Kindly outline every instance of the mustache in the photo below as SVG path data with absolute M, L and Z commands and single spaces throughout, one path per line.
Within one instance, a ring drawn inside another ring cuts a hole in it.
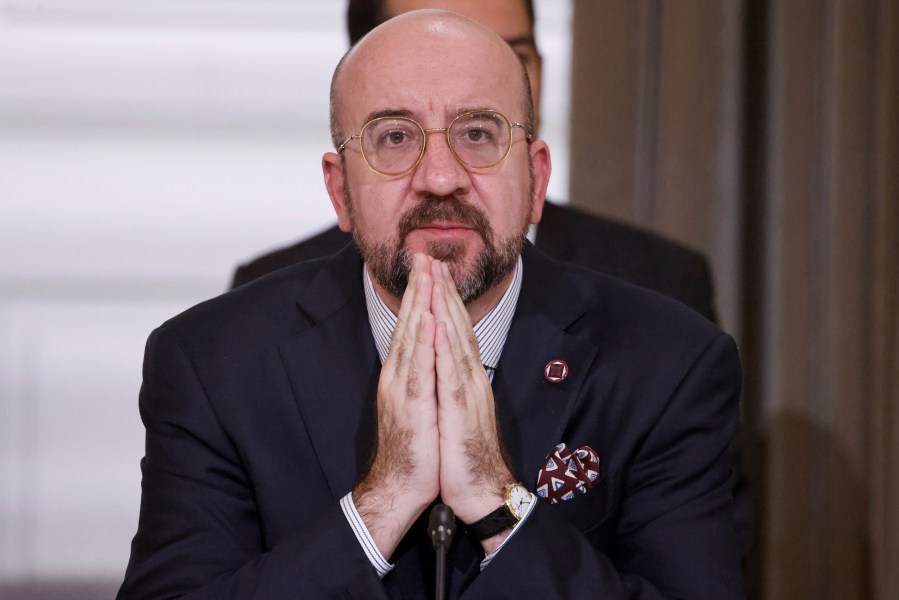
M 466 203 L 455 196 L 444 196 L 436 197 L 432 196 L 405 212 L 401 217 L 397 226 L 398 240 L 405 240 L 409 233 L 417 228 L 425 227 L 436 221 L 446 221 L 460 224 L 471 228 L 478 233 L 488 245 L 492 240 L 492 229 L 486 216 L 478 208 Z

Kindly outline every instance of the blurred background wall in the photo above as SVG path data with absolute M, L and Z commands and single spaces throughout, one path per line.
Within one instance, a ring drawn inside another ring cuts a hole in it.
M 175 313 L 227 289 L 235 264 L 329 226 L 335 219 L 321 179 L 320 157 L 329 147 L 327 96 L 331 73 L 347 45 L 342 0 L 0 0 L 0 598 L 44 597 L 77 598 L 112 597 L 123 574 L 137 523 L 143 432 L 136 406 L 144 342 L 150 330 Z M 553 196 L 567 196 L 571 2 L 543 0 L 537 2 L 539 43 L 545 55 L 543 134 L 554 148 Z
M 899 598 L 899 230 L 899 4 L 896 0 L 575 0 L 574 25 L 571 203 L 644 225 L 704 251 L 713 263 L 722 325 L 739 339 L 744 368 L 742 459 L 756 510 L 756 539 L 747 561 L 749 597 L 773 600 Z
M 554 150 L 552 197 L 646 227 L 706 252 L 713 264 L 721 324 L 737 338 L 744 358 L 743 458 L 756 508 L 756 539 L 746 564 L 750 597 L 772 599 L 899 599 L 899 184 L 899 3 L 892 0 L 539 0 L 538 34 L 546 62 L 542 130 Z M 99 597 L 110 596 L 124 569 L 137 516 L 142 435 L 136 403 L 143 343 L 149 331 L 167 317 L 226 288 L 235 263 L 324 227 L 333 221 L 317 165 L 328 143 L 326 90 L 331 71 L 345 47 L 341 3 L 330 0 L 0 0 L 0 593 L 23 584 L 61 591 L 61 597 Z

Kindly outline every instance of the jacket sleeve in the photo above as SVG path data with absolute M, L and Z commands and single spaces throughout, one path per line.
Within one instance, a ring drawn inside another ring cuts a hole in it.
M 523 526 L 466 591 L 467 598 L 502 597 L 603 598 L 688 598 L 692 600 L 730 600 L 744 597 L 738 550 L 731 514 L 732 481 L 729 445 L 736 428 L 741 375 L 736 349 L 731 338 L 722 333 L 696 360 L 683 377 L 631 461 L 618 475 L 620 502 L 612 552 L 603 553 L 589 540 L 591 530 L 578 530 L 552 506 L 541 501 Z
M 306 524 L 271 547 L 263 537 L 253 489 L 236 447 L 221 426 L 191 363 L 176 335 L 162 327 L 154 332 L 147 343 L 140 400 L 141 416 L 146 429 L 146 450 L 142 463 L 142 495 L 139 522 L 123 584 L 118 594 L 119 599 L 183 598 L 188 599 L 323 597 L 386 598 L 385 588 L 358 543 L 335 498 L 333 505 L 305 520 Z

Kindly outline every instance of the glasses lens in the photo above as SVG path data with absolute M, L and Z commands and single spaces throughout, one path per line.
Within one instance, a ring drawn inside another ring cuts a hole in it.
M 368 123 L 362 133 L 362 148 L 365 158 L 373 169 L 385 174 L 400 174 L 411 168 L 418 159 L 422 149 L 423 135 L 421 128 L 413 121 L 404 118 L 388 117 L 374 120 Z
M 508 120 L 500 113 L 488 111 L 463 114 L 453 122 L 449 131 L 449 136 L 454 150 L 459 159 L 470 167 L 481 168 L 491 166 L 501 161 L 505 157 L 510 147 L 511 133 L 511 126 Z

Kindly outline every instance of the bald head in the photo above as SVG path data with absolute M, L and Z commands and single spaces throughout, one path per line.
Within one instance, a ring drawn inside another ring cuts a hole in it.
M 462 88 L 474 100 L 479 97 L 487 98 L 493 90 L 474 87 L 514 90 L 518 98 L 517 108 L 522 113 L 513 116 L 525 124 L 528 133 L 534 133 L 535 118 L 527 72 L 510 46 L 491 30 L 477 22 L 452 12 L 440 10 L 420 10 L 405 13 L 389 20 L 373 30 L 348 51 L 335 69 L 331 86 L 331 134 L 336 148 L 353 131 L 365 124 L 350 108 L 349 98 L 377 98 L 383 109 L 404 107 L 416 100 L 427 98 L 434 102 L 440 102 L 447 87 Z M 471 105 L 466 108 L 488 108 L 484 105 Z M 485 83 L 485 71 L 493 71 Z

